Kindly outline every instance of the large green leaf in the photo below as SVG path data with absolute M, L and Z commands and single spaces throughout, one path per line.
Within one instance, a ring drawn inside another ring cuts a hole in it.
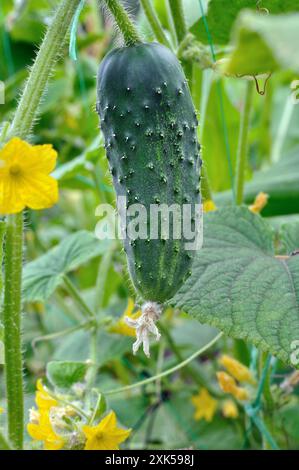
M 284 215 L 288 214 L 299 213 L 299 148 L 297 147 L 286 155 L 269 169 L 257 172 L 252 180 L 246 183 L 245 190 L 244 199 L 246 203 L 252 203 L 256 195 L 261 191 L 269 194 L 269 200 L 267 205 L 263 211 L 263 215 L 267 216 Z M 232 201 L 232 194 L 230 190 L 222 193 L 217 194 L 215 198 L 216 203 L 219 207 Z
M 171 302 L 172 305 L 196 317 L 199 321 L 213 325 L 232 337 L 244 339 L 269 352 L 287 363 L 291 362 L 292 342 L 299 339 L 299 256 L 293 256 L 287 259 L 274 258 L 274 232 L 268 223 L 259 216 L 252 213 L 245 207 L 232 207 L 207 214 L 204 221 L 204 245 L 194 261 L 193 273 Z
M 206 17 L 210 32 L 214 43 L 223 45 L 229 42 L 234 22 L 241 10 L 246 9 L 257 10 L 257 0 L 210 0 Z M 295 11 L 299 11 L 299 5 L 297 0 L 263 0 L 260 4 L 260 8 L 267 8 L 271 14 L 277 14 Z M 194 23 L 190 30 L 201 42 L 206 43 L 208 42 L 208 38 L 205 25 L 202 17 L 199 22 L 196 10 L 194 13 Z M 200 7 L 198 1 L 198 11 L 201 12 Z
M 25 300 L 30 301 L 45 301 L 55 290 L 61 284 L 64 274 L 75 269 L 82 264 L 93 258 L 102 254 L 106 251 L 108 241 L 101 241 L 96 238 L 93 233 L 83 230 L 66 237 L 61 243 L 37 259 L 25 265 L 23 277 L 23 295 Z
M 298 251 L 299 249 L 299 222 L 290 222 L 292 223 L 287 223 L 282 225 L 281 230 L 281 237 L 283 241 L 285 248 L 288 253 L 292 253 L 294 251 Z
M 236 24 L 235 37 L 236 46 L 230 58 L 227 68 L 227 73 L 247 75 L 256 75 L 273 71 L 279 68 L 290 69 L 299 73 L 299 59 L 297 48 L 299 41 L 299 13 L 280 15 L 262 15 L 258 13 L 249 11 L 241 13 Z

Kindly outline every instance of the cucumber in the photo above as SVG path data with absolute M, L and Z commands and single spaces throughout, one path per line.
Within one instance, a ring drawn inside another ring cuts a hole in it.
M 106 152 L 117 196 L 127 196 L 128 207 L 135 203 L 143 204 L 148 211 L 151 205 L 191 204 L 191 224 L 194 229 L 197 206 L 200 202 L 200 191 L 199 186 L 201 161 L 199 153 L 200 149 L 197 139 L 197 118 L 186 79 L 176 56 L 167 48 L 157 43 L 138 43 L 132 46 L 113 49 L 103 60 L 99 69 L 97 83 L 97 110 L 100 116 L 101 128 L 104 135 Z M 147 301 L 163 303 L 174 295 L 185 280 L 191 273 L 192 262 L 195 255 L 194 251 L 186 250 L 186 238 L 176 239 L 172 236 L 173 220 L 170 216 L 169 240 L 160 232 L 158 239 L 150 238 L 149 225 L 147 239 L 131 239 L 127 236 L 124 241 L 124 248 L 127 256 L 130 275 L 137 292 Z

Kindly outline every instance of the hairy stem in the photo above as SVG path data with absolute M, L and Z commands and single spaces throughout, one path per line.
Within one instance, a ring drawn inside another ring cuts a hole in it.
M 22 94 L 9 134 L 10 137 L 15 136 L 22 138 L 27 138 L 33 126 L 41 100 L 55 64 L 62 52 L 64 47 L 67 34 L 74 14 L 81 0 L 63 0 L 58 7 L 51 24 L 46 34 L 30 72 L 29 77 Z
M 254 85 L 254 81 L 247 81 L 246 85 L 245 98 L 244 104 L 241 116 L 239 138 L 237 155 L 235 188 L 235 192 L 236 204 L 238 205 L 242 204 L 243 200 L 244 187 L 245 179 L 245 174 L 247 161 L 248 143 L 248 139 L 250 119 L 250 115 L 252 104 Z
M 6 389 L 8 424 L 8 432 L 9 438 L 15 449 L 22 449 L 23 443 L 23 422 L 24 414 L 23 391 L 22 361 L 21 342 L 21 287 L 23 232 L 23 214 L 21 213 L 16 215 L 8 216 L 7 220 L 5 252 L 5 280 L 4 303 L 3 315 L 4 333 L 5 369 L 6 383 Z
M 150 0 L 140 0 L 141 3 L 146 16 L 148 21 L 157 40 L 162 44 L 163 44 L 170 49 L 172 48 L 170 42 L 169 42 L 158 17 Z
M 13 446 L 17 449 L 21 449 L 23 445 L 24 408 L 22 366 L 21 339 L 21 289 L 22 267 L 23 237 L 23 213 L 8 216 L 7 223 L 5 253 L 5 283 L 3 319 L 4 325 L 5 355 L 5 365 L 8 423 L 8 435 Z M 26 139 L 29 135 L 37 115 L 39 106 L 49 78 L 53 70 L 55 63 L 62 51 L 65 43 L 67 33 L 74 14 L 81 0 L 63 0 L 58 7 L 38 53 L 24 89 L 11 126 L 8 133 L 7 138 L 15 136 Z
M 116 24 L 123 36 L 126 46 L 131 46 L 142 41 L 136 29 L 123 6 L 122 6 L 118 0 L 103 0 L 103 2 L 111 12 L 114 18 Z

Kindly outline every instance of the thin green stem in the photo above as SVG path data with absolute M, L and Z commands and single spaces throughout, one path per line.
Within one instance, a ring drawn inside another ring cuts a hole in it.
M 23 443 L 23 430 L 24 411 L 22 361 L 21 340 L 21 287 L 22 267 L 23 245 L 23 213 L 15 215 L 7 216 L 7 222 L 5 244 L 5 282 L 3 315 L 5 364 L 6 389 L 8 424 L 8 437 L 15 449 L 22 449 Z
M 35 348 L 35 347 L 38 342 L 47 341 L 51 341 L 68 335 L 80 330 L 87 329 L 92 327 L 93 323 L 92 321 L 87 321 L 87 322 L 68 328 L 62 330 L 54 333 L 51 333 L 47 335 L 40 336 L 36 338 L 32 341 L 32 347 Z
M 250 115 L 252 106 L 254 83 L 252 80 L 246 81 L 246 87 L 244 104 L 241 115 L 239 138 L 237 156 L 236 169 L 235 190 L 236 204 L 238 205 L 242 204 L 243 200 L 244 187 L 245 179 L 245 174 L 247 161 L 248 145 L 248 139 L 250 120 Z
M 88 306 L 80 294 L 77 288 L 66 274 L 63 277 L 64 284 L 68 292 L 78 306 L 81 310 L 87 317 L 95 320 L 96 318 L 94 313 Z
M 114 18 L 115 22 L 121 33 L 123 37 L 126 46 L 131 46 L 142 41 L 135 27 L 129 17 L 129 16 L 124 8 L 118 0 L 102 0 L 106 5 L 112 14 Z
M 274 164 L 280 160 L 284 142 L 285 142 L 293 114 L 295 110 L 295 104 L 291 96 L 288 96 L 282 113 L 281 118 L 272 147 L 272 152 L 271 159 Z
M 8 442 L 2 433 L 0 431 L 0 450 L 12 450 Z
M 94 327 L 91 332 L 90 339 L 90 364 L 87 375 L 86 380 L 86 386 L 87 390 L 91 389 L 94 383 L 97 373 L 98 369 L 97 360 L 97 344 L 98 334 L 97 336 L 98 331 L 97 327 Z M 90 398 L 89 396 L 88 399 Z
M 172 49 L 172 47 L 165 33 L 158 17 L 153 6 L 151 1 L 149 0 L 140 0 L 141 3 L 145 14 L 147 19 L 156 38 L 161 44 L 163 44 L 170 49 Z
M 51 24 L 48 29 L 38 53 L 23 92 L 9 132 L 9 137 L 16 136 L 23 138 L 27 138 L 33 126 L 43 94 L 56 62 L 63 50 L 66 38 L 72 19 L 81 0 L 63 0 L 58 7 Z
M 183 40 L 187 33 L 188 32 L 185 18 L 184 13 L 182 0 L 169 0 L 169 4 L 173 19 L 175 27 L 177 39 L 179 44 L 182 40 Z
M 103 305 L 105 286 L 113 254 L 115 246 L 113 243 L 108 250 L 103 256 L 100 264 L 96 282 L 95 297 L 95 312 L 99 312 Z
M 175 366 L 169 369 L 149 378 L 143 380 L 131 385 L 116 389 L 109 390 L 103 393 L 105 396 L 124 392 L 129 391 L 138 387 L 146 385 L 156 381 L 158 379 L 168 376 L 181 369 L 187 365 L 199 356 L 205 352 L 217 342 L 223 335 L 222 331 L 208 343 L 200 349 L 194 353 L 186 359 Z

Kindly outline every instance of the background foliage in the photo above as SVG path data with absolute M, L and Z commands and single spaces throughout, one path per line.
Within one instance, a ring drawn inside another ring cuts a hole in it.
M 107 395 L 108 402 L 124 425 L 133 428 L 132 438 L 125 444 L 130 448 L 182 448 L 215 449 L 268 448 L 269 442 L 257 424 L 251 425 L 248 409 L 240 403 L 238 419 L 225 418 L 221 409 L 225 396 L 217 384 L 216 373 L 220 368 L 218 361 L 221 354 L 228 353 L 252 369 L 257 379 L 261 377 L 265 356 L 261 352 L 257 363 L 255 345 L 275 355 L 268 390 L 262 397 L 262 417 L 281 449 L 299 449 L 299 409 L 298 388 L 292 387 L 286 392 L 281 386 L 294 370 L 289 366 L 290 342 L 299 338 L 299 259 L 277 260 L 274 255 L 286 255 L 299 247 L 299 105 L 295 98 L 299 67 L 297 50 L 299 9 L 297 1 L 212 0 L 202 3 L 206 13 L 204 18 L 198 0 L 183 1 L 189 30 L 200 41 L 206 55 L 210 57 L 213 44 L 218 66 L 204 69 L 194 58 L 191 87 L 195 104 L 199 111 L 203 159 L 218 210 L 206 216 L 204 248 L 196 261 L 194 274 L 171 302 L 161 321 L 163 340 L 153 346 L 149 361 L 140 353 L 134 358 L 130 352 L 133 338 L 112 332 L 111 327 L 125 311 L 128 299 L 132 294 L 126 272 L 124 255 L 118 242 L 99 242 L 93 235 L 97 221 L 95 210 L 100 202 L 115 203 L 95 107 L 95 78 L 101 58 L 115 45 L 115 31 L 109 19 L 105 18 L 96 0 L 88 0 L 81 15 L 77 37 L 78 61 L 69 59 L 67 48 L 56 69 L 42 103 L 33 139 L 34 143 L 52 143 L 59 154 L 59 164 L 53 175 L 60 181 L 60 203 L 49 211 L 26 213 L 26 262 L 23 279 L 25 305 L 23 319 L 26 389 L 26 410 L 33 406 L 36 379 L 46 376 L 52 387 L 68 389 L 85 378 L 90 358 L 96 363 L 95 387 L 101 391 L 122 387 L 151 376 L 180 362 L 213 338 L 219 328 L 235 339 L 225 336 L 206 354 L 175 374 L 148 385 L 115 395 Z M 23 0 L 19 2 L 3 0 L 0 7 L 0 78 L 5 84 L 5 104 L 0 105 L 1 121 L 10 121 L 16 106 L 19 94 L 57 0 Z M 245 203 L 250 204 L 261 190 L 269 194 L 269 201 L 261 216 L 250 214 L 246 208 L 232 208 L 236 158 L 240 121 L 247 79 L 242 76 L 264 74 L 257 78 L 262 94 L 254 93 L 250 123 L 248 161 L 246 170 Z M 218 408 L 212 421 L 195 421 L 191 396 L 205 387 L 217 401 Z M 139 2 L 126 2 L 144 38 L 151 41 L 154 37 Z M 152 2 L 169 40 L 177 46 L 166 0 Z M 0 396 L 4 410 L 0 417 L 0 425 L 5 423 L 4 386 L 0 369 Z M 100 327 L 92 345 L 90 338 L 95 314 Z M 80 290 L 80 300 L 74 294 L 74 288 Z M 269 70 L 272 74 L 265 84 Z

